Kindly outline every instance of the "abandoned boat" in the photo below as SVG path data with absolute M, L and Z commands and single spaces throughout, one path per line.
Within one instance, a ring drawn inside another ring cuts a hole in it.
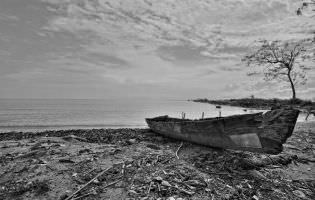
M 282 144 L 291 136 L 299 114 L 299 111 L 294 109 L 278 109 L 270 111 L 251 114 L 235 115 L 224 117 L 208 118 L 196 120 L 171 118 L 167 116 L 163 116 L 152 118 L 146 118 L 146 121 L 149 127 L 155 132 L 168 137 L 208 146 L 221 148 L 273 154 L 277 154 L 281 152 L 283 148 Z

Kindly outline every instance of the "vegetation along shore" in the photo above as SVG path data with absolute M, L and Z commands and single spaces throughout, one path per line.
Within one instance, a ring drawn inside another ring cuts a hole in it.
M 308 111 L 315 110 L 315 102 L 314 102 L 310 100 L 294 99 L 281 99 L 275 98 L 271 99 L 253 98 L 228 99 L 218 100 L 212 100 L 205 98 L 198 98 L 200 99 L 189 100 L 195 102 L 214 104 L 217 105 L 225 105 L 242 107 L 246 108 L 263 109 L 270 109 L 276 107 L 292 107 L 298 109 L 302 111 Z

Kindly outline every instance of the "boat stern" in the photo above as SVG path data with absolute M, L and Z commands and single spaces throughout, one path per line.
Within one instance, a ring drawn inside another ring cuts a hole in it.
M 266 153 L 275 154 L 280 153 L 283 149 L 282 143 L 285 143 L 288 138 L 292 135 L 297 119 L 299 115 L 299 110 L 293 109 L 277 109 L 266 112 L 263 116 L 263 122 L 261 127 L 262 131 L 259 136 L 262 147 Z

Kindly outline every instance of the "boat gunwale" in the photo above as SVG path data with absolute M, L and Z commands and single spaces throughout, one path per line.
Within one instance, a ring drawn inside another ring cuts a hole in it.
M 259 112 L 257 113 L 243 114 L 229 115 L 231 116 L 221 117 L 217 117 L 201 119 L 186 119 L 174 118 L 167 116 L 169 115 L 160 116 L 152 118 L 146 118 L 146 121 L 149 122 L 166 123 L 196 123 L 207 122 L 211 122 L 223 120 L 240 117 L 253 116 L 253 117 L 257 115 L 258 116 L 263 116 L 264 114 L 264 112 Z M 157 120 L 158 118 L 163 119 L 163 117 L 169 120 L 164 121 L 161 121 Z M 173 120 L 179 120 L 177 121 L 171 121 Z

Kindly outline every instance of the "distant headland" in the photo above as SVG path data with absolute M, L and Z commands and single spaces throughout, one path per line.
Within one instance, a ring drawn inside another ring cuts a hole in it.
M 271 99 L 253 98 L 228 99 L 216 100 L 212 100 L 205 98 L 200 98 L 198 99 L 189 100 L 189 101 L 219 105 L 225 105 L 242 107 L 246 108 L 263 109 L 270 109 L 272 108 L 281 106 L 282 107 L 291 107 L 304 111 L 310 111 L 315 110 L 315 102 L 309 100 L 295 99 L 296 100 L 288 99 L 281 99 L 275 98 Z

